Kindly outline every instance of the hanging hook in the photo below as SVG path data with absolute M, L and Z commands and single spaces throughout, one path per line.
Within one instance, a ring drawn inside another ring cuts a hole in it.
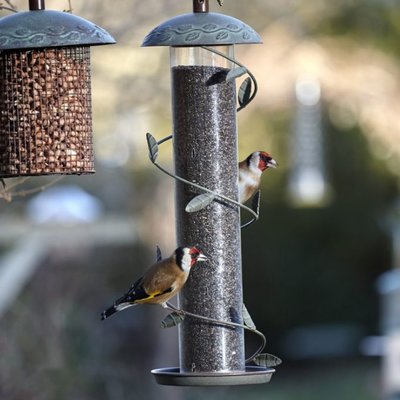
M 209 12 L 209 0 L 193 0 L 193 12 L 196 13 L 202 13 Z
M 31 11 L 34 10 L 44 10 L 45 8 L 45 0 L 29 0 L 29 8 Z

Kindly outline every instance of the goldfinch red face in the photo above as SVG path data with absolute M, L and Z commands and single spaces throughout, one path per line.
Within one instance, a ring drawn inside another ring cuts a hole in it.
M 205 255 L 201 253 L 202 252 L 195 247 L 191 247 L 189 250 L 189 254 L 191 258 L 190 266 L 192 267 L 193 266 L 198 262 L 208 261 Z
M 205 261 L 208 259 L 201 253 L 202 252 L 195 247 L 185 247 L 176 249 L 182 251 L 181 256 L 177 255 L 177 262 L 180 267 L 185 273 L 189 273 L 190 269 L 198 262 Z
M 269 153 L 263 151 L 259 151 L 261 152 L 258 152 L 258 168 L 262 171 L 263 171 L 268 168 L 275 168 L 278 166 L 277 162 L 273 159 Z

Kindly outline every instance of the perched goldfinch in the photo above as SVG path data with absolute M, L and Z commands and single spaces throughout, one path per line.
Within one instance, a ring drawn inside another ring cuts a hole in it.
M 252 153 L 244 160 L 239 163 L 239 199 L 240 203 L 244 203 L 252 197 L 259 188 L 262 172 L 269 168 L 276 168 L 279 164 L 266 152 L 262 151 L 258 151 Z
M 115 313 L 137 304 L 159 304 L 166 308 L 166 302 L 181 290 L 185 283 L 189 275 L 191 268 L 198 262 L 206 261 L 208 259 L 195 247 L 178 247 L 170 257 L 158 261 L 147 270 L 142 277 L 135 282 L 126 294 L 115 301 L 114 305 L 102 312 L 101 316 L 103 320 Z

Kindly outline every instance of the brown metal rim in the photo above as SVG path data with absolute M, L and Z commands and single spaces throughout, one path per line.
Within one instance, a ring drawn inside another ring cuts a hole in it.
M 82 171 L 84 170 L 80 171 L 72 171 L 54 172 L 32 173 L 1 173 L 0 171 L 0 178 L 4 178 L 6 179 L 8 178 L 31 177 L 52 176 L 57 175 L 57 176 L 62 175 L 86 175 L 93 174 L 97 171 L 93 170 L 88 170 Z

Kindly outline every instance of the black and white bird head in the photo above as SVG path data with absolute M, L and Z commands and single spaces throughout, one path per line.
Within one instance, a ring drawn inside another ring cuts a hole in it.
M 178 247 L 175 251 L 176 262 L 179 267 L 185 272 L 189 272 L 192 267 L 198 262 L 202 262 L 207 261 L 207 257 L 198 249 L 195 247 Z

